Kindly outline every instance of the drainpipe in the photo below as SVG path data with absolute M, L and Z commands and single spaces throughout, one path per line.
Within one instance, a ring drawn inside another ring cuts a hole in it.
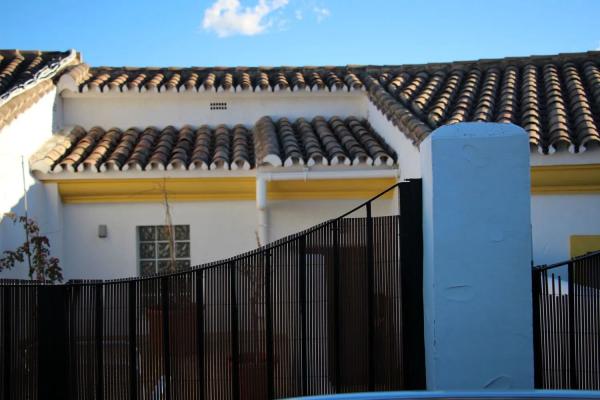
M 374 178 L 395 178 L 397 182 L 400 177 L 400 169 L 394 169 L 377 170 L 365 171 L 316 171 L 307 169 L 303 171 L 293 172 L 274 172 L 262 171 L 257 173 L 256 190 L 256 205 L 258 212 L 258 234 L 261 246 L 269 243 L 268 205 L 267 202 L 267 184 L 269 181 L 296 180 L 301 181 L 331 179 L 351 179 Z
M 267 198 L 267 180 L 263 177 L 257 177 L 256 190 L 256 205 L 258 212 L 258 238 L 260 245 L 264 245 L 269 243 L 268 231 L 268 221 Z

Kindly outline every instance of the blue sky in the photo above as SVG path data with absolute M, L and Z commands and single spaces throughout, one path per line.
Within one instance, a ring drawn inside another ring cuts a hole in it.
M 6 1 L 1 10 L 6 17 L 0 27 L 0 48 L 59 50 L 74 48 L 82 52 L 85 61 L 93 65 L 184 66 L 393 64 L 419 63 L 594 50 L 600 48 L 600 1 L 566 0 L 443 1 L 363 0 L 179 0 L 166 1 L 108 0 L 103 1 L 43 0 Z

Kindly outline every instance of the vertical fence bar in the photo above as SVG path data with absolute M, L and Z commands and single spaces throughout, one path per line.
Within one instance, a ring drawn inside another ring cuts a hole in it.
M 67 340 L 68 336 L 67 296 L 68 288 L 64 285 L 42 285 L 35 288 L 38 294 L 37 303 L 39 316 L 38 321 L 38 388 L 38 399 L 51 400 L 62 400 L 68 397 L 69 380 L 68 375 L 68 344 Z
M 374 391 L 374 374 L 375 368 L 374 345 L 374 319 L 375 315 L 374 304 L 374 254 L 373 231 L 373 224 L 371 202 L 366 203 L 366 243 L 367 269 L 368 279 L 367 283 L 368 320 L 368 391 Z
M 234 260 L 229 263 L 230 275 L 230 290 L 231 312 L 231 332 L 232 364 L 232 395 L 234 400 L 238 400 L 240 398 L 239 385 L 239 342 L 238 338 L 239 334 L 238 329 L 238 312 L 236 290 L 236 265 Z
M 196 329 L 197 333 L 196 337 L 197 343 L 197 362 L 198 396 L 200 400 L 204 400 L 205 389 L 204 370 L 204 308 L 203 277 L 203 271 L 201 268 L 196 274 L 196 298 L 197 324 Z
M 298 238 L 298 259 L 299 296 L 301 335 L 301 365 L 302 395 L 307 395 L 308 389 L 308 379 L 307 356 L 307 326 L 306 303 L 306 236 L 304 234 Z
M 417 179 L 399 184 L 401 208 L 400 225 L 400 274 L 402 314 L 402 341 L 403 367 L 405 390 L 426 390 L 423 299 L 423 262 L 422 197 L 422 181 Z
M 274 398 L 274 366 L 273 343 L 273 321 L 271 305 L 271 275 L 270 271 L 271 267 L 271 253 L 269 249 L 265 253 L 265 271 L 264 275 L 265 283 L 264 287 L 265 311 L 266 350 L 267 356 L 267 394 L 269 400 Z
M 575 329 L 575 292 L 573 278 L 574 280 L 574 268 L 573 261 L 568 262 L 568 299 L 569 317 L 568 321 L 569 327 L 569 353 L 570 389 L 578 389 L 578 387 L 576 357 L 576 347 L 575 340 L 576 342 Z
M 533 347 L 534 355 L 534 388 L 541 389 L 543 384 L 542 380 L 542 353 L 540 337 L 540 306 L 541 280 L 540 271 L 532 270 L 532 292 L 533 300 L 532 298 L 533 315 L 533 331 L 534 343 Z
M 12 308 L 10 292 L 12 288 L 8 285 L 3 287 L 3 310 L 4 312 L 3 319 L 4 341 L 3 345 L 4 349 L 3 360 L 4 375 L 3 380 L 4 387 L 3 388 L 3 395 L 5 400 L 11 400 L 11 372 L 10 357 L 12 349 L 10 345 L 11 341 L 12 326 L 11 325 L 11 306 Z
M 138 385 L 137 384 L 137 355 L 136 319 L 137 321 L 136 312 L 136 281 L 130 281 L 128 284 L 128 308 L 129 306 L 128 315 L 129 319 L 128 323 L 129 327 L 129 367 L 130 396 L 131 400 L 137 400 L 138 397 L 137 392 Z
M 95 336 L 96 358 L 97 377 L 96 378 L 96 400 L 104 400 L 104 376 L 103 353 L 103 284 L 100 283 L 95 286 L 95 294 L 96 298 L 95 307 Z
M 169 296 L 170 294 L 168 277 L 161 277 L 161 282 L 162 311 L 163 333 L 163 348 L 164 368 L 165 380 L 164 378 L 165 396 L 166 400 L 171 400 L 171 359 L 170 355 L 169 324 Z
M 334 388 L 336 393 L 340 393 L 341 389 L 341 377 L 340 354 L 340 332 L 339 328 L 340 322 L 339 287 L 340 259 L 340 246 L 339 242 L 340 226 L 340 220 L 335 220 L 333 227 L 333 303 L 334 325 L 333 329 L 334 357 L 335 357 L 334 364 L 335 368 L 334 375 Z

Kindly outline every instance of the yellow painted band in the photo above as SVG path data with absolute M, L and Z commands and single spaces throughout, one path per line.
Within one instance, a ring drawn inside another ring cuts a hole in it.
M 396 182 L 394 178 L 373 178 L 369 179 L 344 179 L 295 181 L 272 181 L 268 182 L 268 198 L 272 200 L 282 200 L 351 199 L 366 199 L 375 196 L 391 186 Z M 381 197 L 383 198 L 392 198 L 393 190 Z
M 600 250 L 600 235 L 572 235 L 570 238 L 570 253 L 571 257 L 575 257 L 583 255 L 590 252 Z
M 255 200 L 256 183 L 254 175 L 247 177 L 195 178 L 154 178 L 57 180 L 45 181 L 57 183 L 60 195 L 64 203 L 147 202 L 162 202 L 166 193 L 170 201 L 200 201 Z M 268 181 L 268 198 L 273 200 L 366 199 L 384 190 L 395 183 L 395 178 L 364 178 L 360 179 L 334 179 L 299 181 Z M 531 167 L 531 192 L 537 195 L 564 194 L 581 194 L 600 193 L 600 164 L 583 164 L 579 165 L 537 166 Z M 392 198 L 392 191 L 383 198 Z
M 600 164 L 582 164 L 578 165 L 563 165 L 541 166 L 533 166 L 531 169 L 531 185 L 533 194 L 581 194 L 600 193 Z
M 79 203 L 96 203 L 163 202 L 166 194 L 169 201 L 209 201 L 254 200 L 256 195 L 256 177 L 232 177 L 230 178 L 162 178 L 61 180 L 45 181 L 57 183 L 59 193 L 64 203 L 68 204 Z M 372 179 L 344 179 L 297 181 L 273 181 L 268 183 L 268 198 L 275 200 L 308 199 L 366 199 L 386 189 L 395 183 L 394 178 L 376 178 Z M 383 197 L 391 199 L 391 192 Z

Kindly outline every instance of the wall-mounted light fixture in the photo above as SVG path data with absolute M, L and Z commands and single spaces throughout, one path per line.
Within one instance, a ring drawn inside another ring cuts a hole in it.
M 98 237 L 101 238 L 106 238 L 107 236 L 107 225 L 103 224 L 102 224 L 98 226 Z

